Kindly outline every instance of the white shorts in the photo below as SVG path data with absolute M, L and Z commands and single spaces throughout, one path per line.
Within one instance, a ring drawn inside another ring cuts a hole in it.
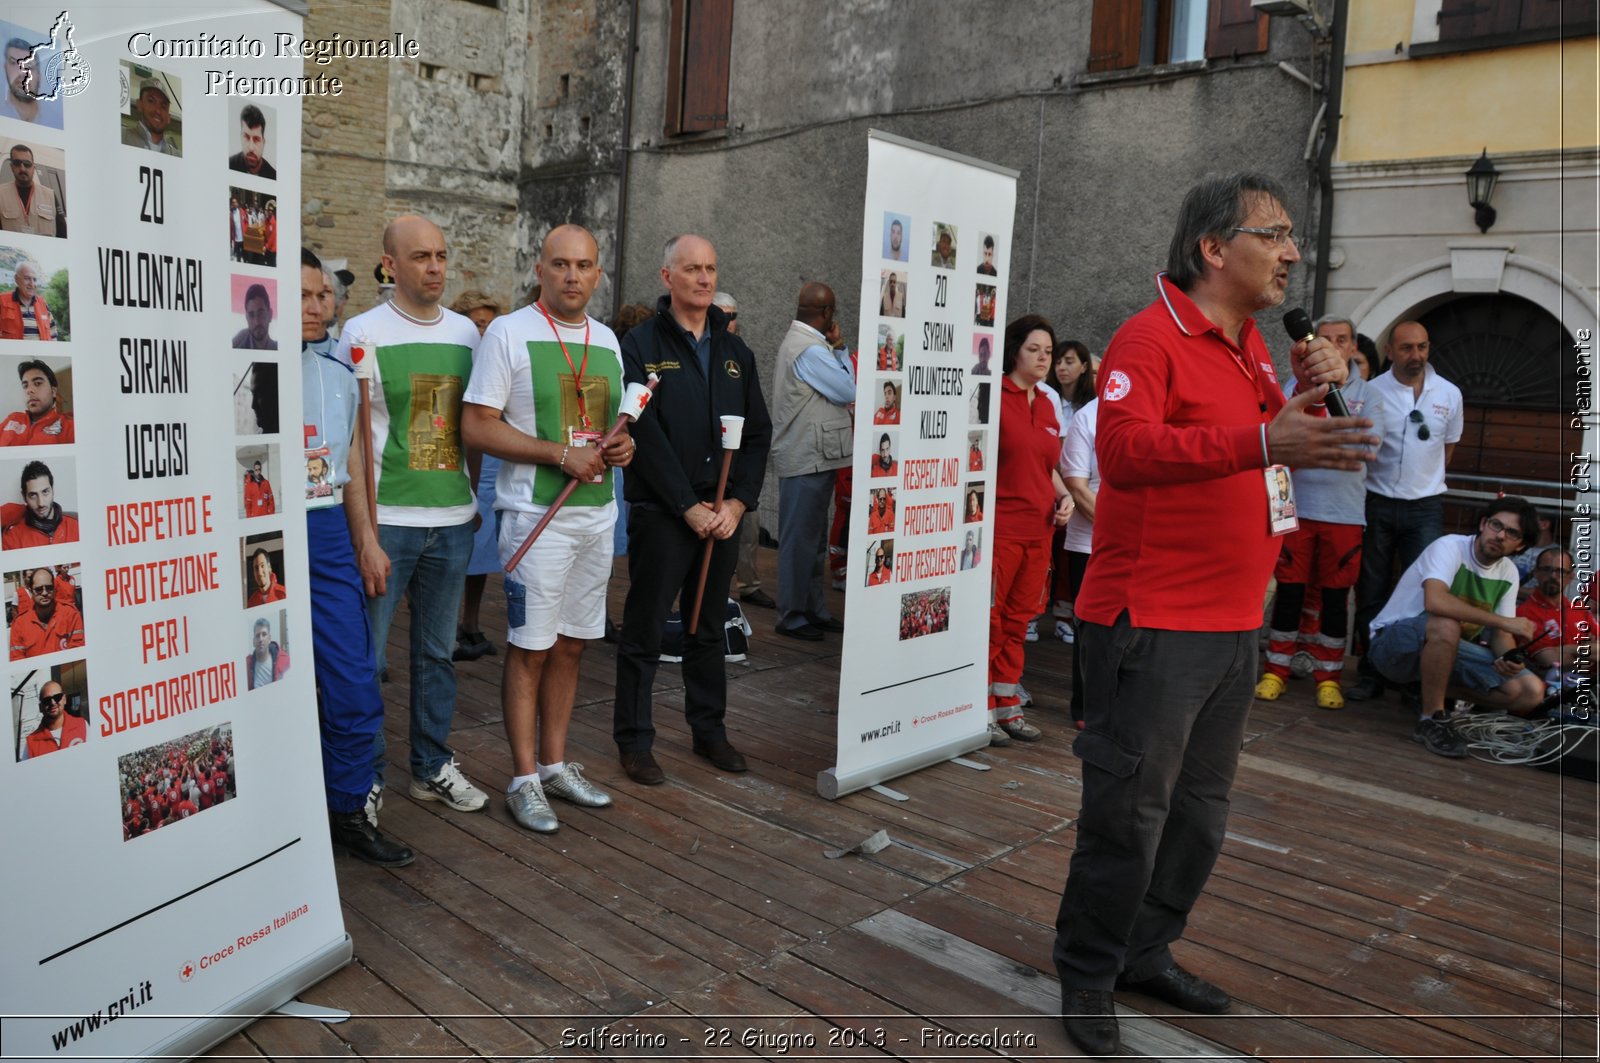
M 558 634 L 578 639 L 597 639 L 604 635 L 607 584 L 612 570 L 612 529 L 592 534 L 573 535 L 558 528 L 559 520 L 546 528 L 505 582 L 508 619 L 507 642 L 525 650 L 538 651 L 552 647 Z M 502 510 L 498 549 L 503 567 L 539 520 L 536 514 Z

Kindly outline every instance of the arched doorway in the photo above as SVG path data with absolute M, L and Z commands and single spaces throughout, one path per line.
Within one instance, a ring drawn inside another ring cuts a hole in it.
M 1417 318 L 1427 329 L 1431 343 L 1430 362 L 1435 370 L 1462 390 L 1465 402 L 1465 426 L 1449 467 L 1452 481 L 1469 476 L 1564 483 L 1571 480 L 1570 452 L 1581 447 L 1581 433 L 1570 428 L 1576 409 L 1575 374 L 1578 362 L 1574 339 L 1554 316 L 1528 299 L 1501 293 L 1456 297 L 1433 307 Z

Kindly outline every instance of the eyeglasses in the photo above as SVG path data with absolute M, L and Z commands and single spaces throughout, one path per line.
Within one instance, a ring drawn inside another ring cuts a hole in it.
M 1422 414 L 1420 410 L 1414 409 L 1409 412 L 1409 418 L 1410 422 L 1417 425 L 1417 436 L 1419 440 L 1426 441 L 1432 436 L 1429 428 L 1425 422 Z
M 1569 567 L 1556 567 L 1541 565 L 1536 567 L 1536 572 L 1561 575 L 1565 576 L 1571 574 L 1573 570 Z
M 45 585 L 31 588 L 32 593 L 36 596 L 41 595 L 53 595 L 55 590 L 53 585 Z
M 1514 528 L 1506 525 L 1496 518 L 1491 517 L 1485 522 L 1490 530 L 1504 535 L 1508 539 L 1520 540 L 1524 537 L 1522 531 L 1518 528 Z
M 34 161 L 25 159 L 9 159 L 8 162 L 13 168 L 22 169 L 33 169 L 35 165 Z
M 50 695 L 44 695 L 40 697 L 40 703 L 44 705 L 51 705 L 59 703 L 63 701 L 65 697 L 64 692 L 60 692 Z
M 1275 246 L 1282 248 L 1293 240 L 1292 227 L 1287 226 L 1257 227 L 1236 226 L 1230 231 L 1252 234 L 1270 238 Z

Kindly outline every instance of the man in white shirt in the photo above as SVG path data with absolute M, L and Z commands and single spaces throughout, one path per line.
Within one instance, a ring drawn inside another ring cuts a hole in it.
M 1366 518 L 1355 622 L 1355 651 L 1364 654 L 1369 626 L 1388 596 L 1393 569 L 1407 570 L 1429 544 L 1442 534 L 1446 468 L 1463 431 L 1463 399 L 1460 390 L 1429 366 L 1430 343 L 1426 329 L 1417 321 L 1404 321 L 1394 326 L 1385 347 L 1390 369 L 1369 381 L 1369 389 L 1381 406 L 1381 416 L 1374 418 L 1383 443 L 1366 476 Z M 1381 681 L 1363 658 L 1361 679 L 1345 692 L 1350 701 L 1370 700 L 1381 693 Z
M 1378 672 L 1394 683 L 1421 683 L 1422 714 L 1412 738 L 1431 752 L 1448 757 L 1466 756 L 1466 743 L 1444 717 L 1446 695 L 1507 712 L 1526 712 L 1544 697 L 1543 682 L 1518 663 L 1503 659 L 1507 651 L 1535 636 L 1535 622 L 1515 614 L 1519 576 L 1509 556 L 1520 549 L 1524 535 L 1536 534 L 1539 519 L 1533 506 L 1521 498 L 1507 497 L 1492 501 L 1481 513 L 1477 535 L 1451 535 L 1436 539 L 1402 575 L 1386 605 L 1373 622 L 1368 659 Z M 1474 640 L 1484 629 L 1490 630 L 1487 647 Z

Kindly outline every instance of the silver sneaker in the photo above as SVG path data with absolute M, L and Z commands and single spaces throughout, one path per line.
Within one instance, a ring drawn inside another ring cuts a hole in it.
M 410 788 L 411 795 L 419 800 L 440 801 L 458 811 L 469 812 L 483 809 L 488 801 L 487 795 L 469 782 L 461 772 L 457 763 L 452 759 L 441 766 L 438 772 L 432 779 L 422 780 L 413 779 Z
M 611 796 L 595 787 L 582 776 L 582 764 L 567 761 L 560 773 L 543 782 L 543 787 L 548 795 L 585 807 L 596 808 L 609 807 L 613 802 Z
M 367 820 L 375 830 L 378 824 L 378 814 L 383 806 L 383 793 L 384 787 L 382 781 L 374 781 L 365 800 L 364 813 Z
M 529 779 L 516 791 L 507 795 L 507 807 L 514 821 L 525 828 L 538 833 L 553 833 L 558 829 L 559 823 L 537 779 Z

